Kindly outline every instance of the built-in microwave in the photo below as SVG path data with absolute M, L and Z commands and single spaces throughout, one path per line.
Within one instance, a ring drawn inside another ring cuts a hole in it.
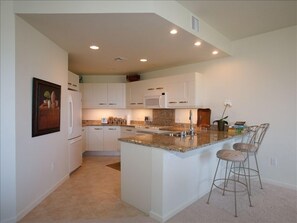
M 165 92 L 163 92 L 158 94 L 152 95 L 148 95 L 144 96 L 144 106 L 147 108 L 167 108 L 167 93 Z

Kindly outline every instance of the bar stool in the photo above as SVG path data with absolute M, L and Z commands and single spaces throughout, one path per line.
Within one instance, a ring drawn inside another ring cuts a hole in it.
M 233 179 L 232 179 L 228 177 L 227 179 L 228 166 L 228 162 L 231 162 L 231 167 L 238 163 L 239 165 L 243 165 L 243 164 L 246 159 L 246 155 L 243 153 L 239 151 L 231 150 L 226 150 L 222 149 L 224 150 L 219 150 L 216 155 L 219 159 L 218 162 L 213 180 L 208 198 L 207 203 L 208 205 L 210 199 L 213 187 L 214 186 L 218 188 L 219 189 L 223 190 L 223 196 L 225 192 L 225 191 L 232 192 L 234 193 L 235 209 L 235 217 L 237 217 L 237 202 L 236 195 L 238 192 L 242 192 L 247 191 L 250 207 L 252 207 L 249 191 L 248 193 L 248 186 L 247 177 L 245 173 L 245 169 L 243 167 L 243 170 L 245 178 L 245 183 L 240 181 L 239 182 L 239 177 L 237 177 L 237 173 L 234 172 Z M 225 177 L 216 179 L 217 174 L 219 165 L 221 160 L 227 161 L 226 164 L 225 173 Z M 233 190 L 225 188 L 227 187 L 227 181 L 230 181 L 229 180 L 234 182 L 234 185 Z M 244 186 L 246 188 L 243 190 L 238 190 L 236 187 L 237 182 L 238 183 Z M 223 183 L 223 188 L 222 186 Z
M 247 167 L 243 166 L 243 170 L 247 170 L 247 174 L 249 181 L 248 188 L 249 186 L 249 193 L 251 196 L 251 177 L 255 177 L 258 176 L 260 185 L 260 188 L 263 189 L 260 174 L 257 157 L 257 153 L 259 149 L 265 135 L 269 127 L 269 123 L 264 123 L 258 126 L 258 128 L 254 130 L 254 134 L 248 143 L 236 143 L 233 145 L 233 149 L 237 151 L 241 151 L 247 155 Z M 255 159 L 256 168 L 252 168 L 250 165 L 250 158 L 248 158 L 252 155 L 253 155 Z M 243 174 L 238 174 L 241 175 Z

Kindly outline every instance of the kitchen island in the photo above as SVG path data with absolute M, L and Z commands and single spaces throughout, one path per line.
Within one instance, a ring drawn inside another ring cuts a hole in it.
M 164 222 L 209 192 L 210 186 L 217 162 L 216 152 L 221 149 L 231 149 L 233 143 L 241 141 L 243 134 L 232 132 L 224 132 L 204 130 L 196 132 L 195 136 L 177 137 L 159 134 L 152 134 L 138 135 L 134 137 L 123 138 L 119 139 L 121 143 L 121 199 L 125 202 L 141 210 L 160 222 Z

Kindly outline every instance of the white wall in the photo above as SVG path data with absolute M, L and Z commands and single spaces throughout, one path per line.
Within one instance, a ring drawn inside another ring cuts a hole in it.
M 66 101 L 67 97 L 68 69 L 68 57 L 67 53 L 20 18 L 16 16 L 16 116 L 16 121 L 17 125 L 16 132 L 16 174 L 17 214 L 19 219 L 29 211 L 64 180 L 68 178 L 68 160 L 67 137 L 67 110 Z M 36 137 L 31 137 L 32 98 L 32 78 L 34 77 L 45 80 L 56 84 L 61 85 L 61 112 L 60 131 L 53 133 Z
M 234 55 L 231 57 L 198 64 L 194 64 L 143 74 L 147 78 L 164 75 L 191 72 L 198 72 L 204 75 L 205 80 L 208 105 L 212 110 L 212 120 L 216 119 L 221 116 L 224 108 L 223 104 L 225 99 L 231 99 L 233 105 L 226 113 L 229 117 L 228 121 L 246 120 L 248 124 L 259 124 L 265 122 L 269 122 L 271 126 L 264 140 L 258 155 L 263 176 L 268 181 L 290 187 L 297 188 L 297 170 L 296 166 L 297 160 L 296 134 L 296 39 L 297 27 L 296 26 L 240 40 L 233 43 L 233 49 Z M 271 165 L 271 158 L 277 158 L 277 167 Z M 189 114 L 180 112 L 179 116 L 182 121 Z
M 1 24 L 0 29 L 1 41 L 0 58 L 1 64 L 0 69 L 1 73 L 0 89 L 1 103 L 0 107 L 1 113 L 1 132 L 0 137 L 1 151 L 0 160 L 1 158 L 0 189 L 0 222 L 14 222 L 16 213 L 16 169 L 15 151 L 16 141 L 15 128 L 16 130 L 15 113 L 15 36 L 15 27 L 13 9 L 13 3 L 10 1 L 0 1 L 1 19 L 0 18 Z

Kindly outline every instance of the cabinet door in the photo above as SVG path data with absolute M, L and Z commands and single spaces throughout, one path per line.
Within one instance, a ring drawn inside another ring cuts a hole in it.
M 104 108 L 108 107 L 108 96 L 107 91 L 108 87 L 106 83 L 95 83 L 97 84 L 93 84 L 93 96 L 95 100 L 95 104 L 97 108 Z
M 68 89 L 79 91 L 79 76 L 69 71 L 68 72 Z
M 81 84 L 82 101 L 82 108 L 93 108 L 95 105 L 95 100 L 93 92 L 94 84 L 90 83 L 83 83 L 85 84 Z
M 166 86 L 165 88 L 166 80 L 165 78 L 157 78 L 156 80 L 154 79 L 145 80 L 143 83 L 144 85 L 144 90 L 145 90 L 144 94 L 146 95 L 161 94 L 161 93 L 166 91 Z
M 85 152 L 87 149 L 87 127 L 82 127 L 82 152 Z
M 124 99 L 125 101 L 125 84 L 123 83 L 109 83 L 107 88 L 108 102 L 108 107 L 111 108 L 124 108 L 125 106 Z
M 119 127 L 121 128 L 120 137 L 122 138 L 126 137 L 135 136 L 136 132 L 134 127 Z
M 186 81 L 183 81 L 179 82 L 174 82 L 168 83 L 167 87 L 168 97 L 168 107 L 174 108 L 187 107 L 189 104 L 189 95 L 188 84 Z
M 103 142 L 104 132 L 103 127 L 95 126 L 89 126 L 88 129 L 88 146 L 87 151 L 103 151 Z
M 130 93 L 129 91 L 130 97 L 129 104 L 127 104 L 127 107 L 134 108 L 143 108 L 144 106 L 143 99 L 145 94 L 146 88 L 145 90 L 144 83 L 142 82 L 132 82 L 134 83 L 130 83 Z
M 104 151 L 119 151 L 120 147 L 120 143 L 119 143 L 118 139 L 120 136 L 120 127 L 118 126 L 104 126 Z

